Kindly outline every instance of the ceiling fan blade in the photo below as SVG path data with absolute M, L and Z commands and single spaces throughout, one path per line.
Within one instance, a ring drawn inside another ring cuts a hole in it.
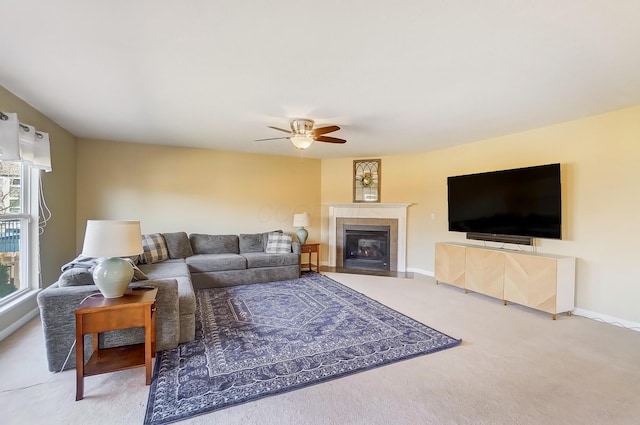
M 275 130 L 283 131 L 281 132 L 291 133 L 291 130 L 287 130 L 280 128 L 272 126 L 269 126 L 267 127 Z
M 331 125 L 333 126 L 329 126 L 317 128 L 313 129 L 313 133 L 316 137 L 321 135 L 339 130 L 340 130 L 340 127 L 335 125 Z
M 346 140 L 332 137 L 324 136 L 320 136 L 313 139 L 320 142 L 338 143 L 342 144 L 346 143 Z
M 257 139 L 253 141 L 263 141 L 276 140 L 285 139 L 289 139 L 289 137 L 276 137 L 278 138 L 273 138 Z

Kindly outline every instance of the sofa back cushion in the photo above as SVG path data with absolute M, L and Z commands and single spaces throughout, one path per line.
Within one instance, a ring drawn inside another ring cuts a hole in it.
M 237 235 L 218 235 L 196 234 L 191 234 L 189 237 L 192 249 L 194 254 L 224 254 L 226 253 L 239 254 L 239 239 Z
M 241 254 L 255 252 L 264 252 L 263 233 L 257 233 L 255 234 L 239 234 L 239 249 Z
M 270 232 L 259 233 L 253 234 L 239 234 L 239 244 L 240 254 L 255 252 L 265 252 L 268 240 L 268 235 L 271 233 L 282 233 L 282 230 L 277 230 Z
M 239 270 L 245 270 L 247 267 L 247 261 L 244 256 L 237 254 L 226 253 L 228 254 L 200 254 L 190 257 L 185 260 L 190 272 L 194 274 L 214 272 L 223 272 Z M 256 252 L 252 255 L 258 255 Z M 267 255 L 263 253 L 262 255 Z
M 172 233 L 162 233 L 166 243 L 169 256 L 169 258 L 174 259 L 181 259 L 186 258 L 193 255 L 193 252 L 189 238 L 185 232 L 176 232 Z

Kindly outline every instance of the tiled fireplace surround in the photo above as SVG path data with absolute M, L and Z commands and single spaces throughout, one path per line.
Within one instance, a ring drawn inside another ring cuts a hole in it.
M 343 268 L 343 235 L 344 225 L 377 225 L 390 227 L 390 267 L 392 271 L 406 272 L 406 233 L 407 209 L 410 203 L 350 203 L 348 204 L 327 204 L 329 211 L 329 267 Z

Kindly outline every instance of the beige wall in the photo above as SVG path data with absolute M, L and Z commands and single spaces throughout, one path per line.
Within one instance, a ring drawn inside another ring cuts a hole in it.
M 447 208 L 446 177 L 455 175 L 558 162 L 562 164 L 563 206 L 563 241 L 537 239 L 538 251 L 577 257 L 576 303 L 579 308 L 635 322 L 640 322 L 640 310 L 637 305 L 640 294 L 640 263 L 635 244 L 640 232 L 640 199 L 637 185 L 640 180 L 640 105 L 632 108 L 494 139 L 481 141 L 457 147 L 414 155 L 387 156 L 382 158 L 382 202 L 411 202 L 415 204 L 409 207 L 408 234 L 408 265 L 410 269 L 433 272 L 434 244 L 439 241 L 464 241 L 464 234 L 447 231 Z M 322 202 L 351 202 L 352 158 L 322 160 Z M 324 208 L 322 240 L 326 245 L 328 224 Z
M 52 213 L 52 217 L 40 239 L 42 285 L 47 286 L 56 281 L 60 271 L 60 266 L 68 261 L 75 255 L 75 235 L 76 221 L 75 212 L 76 196 L 75 192 L 76 172 L 76 138 L 25 102 L 0 86 L 0 111 L 17 113 L 20 121 L 34 126 L 39 130 L 49 133 L 50 137 L 52 166 L 54 172 L 48 173 L 42 173 L 42 184 L 47 204 Z M 35 298 L 28 303 L 17 308 L 4 315 L 0 324 L 0 331 L 36 307 Z
M 139 144 L 121 143 L 81 139 L 78 145 L 77 214 L 78 238 L 77 242 L 80 250 L 87 219 L 140 219 L 143 233 L 184 231 L 190 233 L 231 234 L 261 232 L 279 229 L 294 231 L 292 224 L 294 212 L 308 211 L 311 216 L 309 240 L 318 240 L 320 235 L 320 161 L 309 159 Z

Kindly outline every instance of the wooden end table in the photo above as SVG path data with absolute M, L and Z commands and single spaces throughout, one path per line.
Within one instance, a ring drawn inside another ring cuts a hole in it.
M 320 243 L 306 243 L 301 245 L 301 262 L 302 260 L 302 254 L 308 254 L 308 263 L 301 263 L 301 271 L 305 271 L 304 268 L 309 268 L 306 271 L 313 271 L 311 267 L 315 267 L 315 271 L 319 274 L 320 258 Z M 316 260 L 315 265 L 312 261 L 311 253 L 315 253 Z
M 155 301 L 158 288 L 139 290 L 128 290 L 121 298 L 104 298 L 101 293 L 84 300 L 75 311 L 76 329 L 76 401 L 83 399 L 84 377 L 142 366 L 146 366 L 146 385 L 151 385 L 151 360 L 155 353 Z M 144 343 L 104 349 L 99 349 L 98 340 L 98 334 L 103 332 L 143 326 L 146 334 Z M 93 351 L 89 360 L 85 364 L 84 357 L 84 334 L 92 334 L 92 345 Z

